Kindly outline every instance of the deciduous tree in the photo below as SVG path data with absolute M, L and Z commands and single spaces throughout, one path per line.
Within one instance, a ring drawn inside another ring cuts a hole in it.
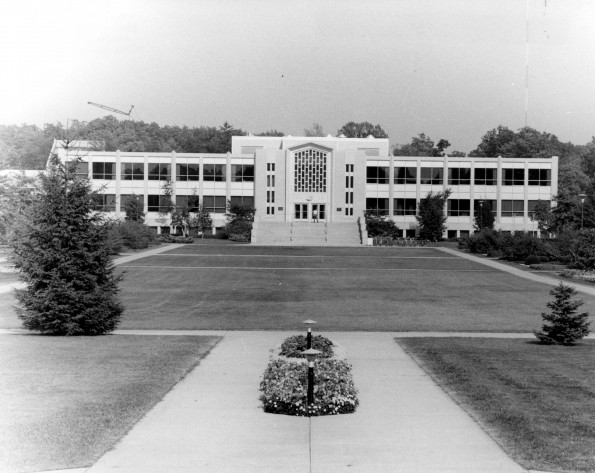
M 337 135 L 343 134 L 348 138 L 366 138 L 371 135 L 376 138 L 388 138 L 388 134 L 382 129 L 380 125 L 373 125 L 368 122 L 361 122 L 357 123 L 352 121 L 347 123 L 342 127 L 338 130 Z
M 449 188 L 444 191 L 435 193 L 429 192 L 425 198 L 420 200 L 418 207 L 418 211 L 416 215 L 420 232 L 420 238 L 435 241 L 441 240 L 446 227 L 445 223 L 447 219 L 445 212 L 445 205 L 451 193 Z

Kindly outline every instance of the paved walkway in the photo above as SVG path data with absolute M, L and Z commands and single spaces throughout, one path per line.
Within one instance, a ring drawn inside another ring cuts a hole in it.
M 450 254 L 482 264 L 526 279 L 550 285 L 556 285 L 560 282 L 574 286 L 580 292 L 590 295 L 595 296 L 595 286 L 576 280 L 571 280 L 552 274 L 540 274 L 516 268 L 504 263 L 495 260 L 477 256 L 448 248 L 438 247 L 438 249 L 446 253 Z
M 479 473 L 519 473 L 525 471 L 506 456 L 487 434 L 402 351 L 390 333 L 324 333 L 343 348 L 348 361 L 353 365 L 354 380 L 359 391 L 360 405 L 356 413 L 347 415 L 304 418 L 265 414 L 260 406 L 258 384 L 273 348 L 290 334 L 281 332 L 226 332 L 224 338 L 201 364 L 180 383 L 122 439 L 120 443 L 87 471 L 91 473 L 120 472 L 279 472 L 290 473 L 377 472 L 430 473 L 434 472 Z

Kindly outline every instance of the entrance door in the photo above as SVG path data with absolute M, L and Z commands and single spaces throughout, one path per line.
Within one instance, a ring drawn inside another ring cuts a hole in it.
M 320 221 L 324 221 L 326 217 L 325 216 L 325 204 L 312 204 L 312 217 L 314 221 L 314 212 L 316 212 L 317 218 Z
M 295 204 L 295 212 L 294 219 L 297 220 L 308 220 L 308 204 Z

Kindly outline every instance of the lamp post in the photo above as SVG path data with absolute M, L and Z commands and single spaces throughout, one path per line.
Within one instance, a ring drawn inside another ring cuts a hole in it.
M 307 325 L 307 334 L 306 339 L 307 345 L 307 349 L 311 349 L 312 347 L 312 336 L 311 325 L 316 324 L 317 322 L 313 320 L 309 319 L 307 320 L 302 322 L 302 323 Z
M 480 221 L 479 230 L 482 231 L 483 229 L 483 206 L 484 202 L 483 200 L 479 200 L 480 208 Z
M 307 401 L 308 407 L 314 403 L 314 363 L 316 358 L 321 352 L 317 350 L 311 348 L 303 352 L 306 357 L 308 364 L 308 380 Z
M 579 194 L 579 196 L 578 196 L 581 200 L 581 229 L 583 229 L 584 219 L 584 206 L 585 198 L 588 196 L 585 194 Z

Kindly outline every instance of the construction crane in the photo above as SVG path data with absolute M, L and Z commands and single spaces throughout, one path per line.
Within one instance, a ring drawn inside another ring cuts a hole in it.
M 131 106 L 129 111 L 127 112 L 122 111 L 108 106 L 92 102 L 89 101 L 88 104 L 93 105 L 100 108 L 113 112 L 118 113 L 125 115 L 130 116 L 131 112 L 134 107 L 134 105 Z

